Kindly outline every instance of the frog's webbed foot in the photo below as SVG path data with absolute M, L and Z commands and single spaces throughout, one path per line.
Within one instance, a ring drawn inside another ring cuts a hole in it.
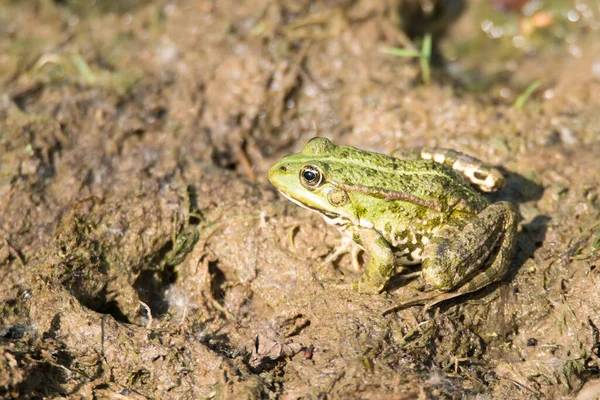
M 423 305 L 422 313 L 426 313 L 431 308 L 438 305 L 443 302 L 462 295 L 466 293 L 458 291 L 459 292 L 444 292 L 435 290 L 423 294 L 411 299 L 395 305 L 383 311 L 381 315 L 386 315 L 390 313 L 398 311 L 415 306 Z
M 377 294 L 382 293 L 385 289 L 386 283 L 380 284 L 375 284 L 363 278 L 359 280 L 352 283 L 352 289 L 357 292 L 367 294 Z
M 362 249 L 355 244 L 350 237 L 342 236 L 341 240 L 340 245 L 321 262 L 318 269 L 320 270 L 330 265 L 343 254 L 350 253 L 353 267 L 357 271 L 361 269 L 360 264 L 358 260 L 358 255 Z
M 389 308 L 385 309 L 382 313 L 384 316 L 388 314 L 408 308 L 415 306 L 426 304 L 426 302 L 432 298 L 430 294 L 425 294 L 414 298 L 397 304 Z

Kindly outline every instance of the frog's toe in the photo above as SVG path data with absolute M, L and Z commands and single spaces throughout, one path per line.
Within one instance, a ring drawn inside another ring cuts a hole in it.
M 461 294 L 445 292 L 437 290 L 433 290 L 422 294 L 403 302 L 397 304 L 383 311 L 383 315 L 398 311 L 415 306 L 424 305 L 422 312 L 424 313 L 437 304 Z
M 345 254 L 350 253 L 352 258 L 352 264 L 355 270 L 360 270 L 361 268 L 360 264 L 358 260 L 358 255 L 361 250 L 358 246 L 357 247 L 351 238 L 344 236 L 335 250 L 322 260 L 319 264 L 318 271 L 330 266 L 333 266 L 335 261 L 341 256 Z
M 443 302 L 466 294 L 465 292 L 460 291 L 446 292 L 448 291 L 433 290 L 396 305 L 383 311 L 383 315 L 384 315 L 414 306 L 423 305 L 422 312 L 425 313 L 433 307 L 438 305 Z
M 419 296 L 419 297 L 400 303 L 397 304 L 383 311 L 381 315 L 385 315 L 408 308 L 415 306 L 421 305 L 426 303 L 426 301 L 430 299 L 429 297 Z
M 381 284 L 374 283 L 363 279 L 355 281 L 352 286 L 353 290 L 360 293 L 369 294 L 377 294 L 383 291 L 385 287 L 385 283 Z
M 447 300 L 463 295 L 465 293 L 457 292 L 446 292 L 441 294 L 437 295 L 429 301 L 425 302 L 424 305 L 423 309 L 423 313 L 427 312 L 429 309 Z

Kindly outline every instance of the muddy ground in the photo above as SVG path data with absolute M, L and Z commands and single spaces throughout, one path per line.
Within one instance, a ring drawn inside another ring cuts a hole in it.
M 0 398 L 397 398 L 567 398 L 594 399 L 600 392 L 600 183 L 600 13 L 597 2 L 473 2 L 248 0 L 244 1 L 0 1 Z M 454 148 L 502 167 L 509 184 L 491 200 L 508 200 L 519 206 L 520 220 L 517 254 L 506 280 L 424 313 L 418 306 L 384 316 L 380 312 L 418 290 L 418 282 L 378 295 L 361 295 L 344 286 L 358 277 L 347 254 L 324 267 L 321 262 L 339 246 L 339 233 L 313 214 L 283 199 L 269 183 L 265 172 L 281 156 L 298 151 L 316 134 L 340 143 L 386 153 L 402 147 L 431 145 Z M 419 60 L 383 54 L 382 47 L 421 48 L 423 31 L 433 33 L 432 79 L 424 84 Z

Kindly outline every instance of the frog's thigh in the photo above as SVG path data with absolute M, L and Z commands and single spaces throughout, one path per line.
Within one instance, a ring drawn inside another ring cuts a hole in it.
M 453 169 L 461 174 L 470 182 L 484 192 L 495 192 L 504 186 L 505 182 L 503 174 L 497 169 L 487 165 L 478 159 L 457 151 L 449 149 L 430 147 L 415 148 L 423 159 L 429 159 Z
M 369 255 L 369 260 L 365 270 L 364 275 L 359 281 L 355 283 L 355 289 L 361 292 L 378 292 L 387 281 L 394 273 L 395 269 L 395 261 L 394 254 L 388 242 L 375 230 L 356 227 L 353 232 L 353 238 L 355 242 L 363 247 Z
M 426 282 L 435 288 L 443 291 L 456 290 L 458 294 L 475 291 L 501 278 L 509 267 L 513 252 L 516 235 L 517 216 L 514 206 L 507 202 L 499 202 L 491 205 L 478 214 L 475 218 L 460 231 L 455 228 L 449 227 L 441 230 L 438 237 L 424 249 L 423 275 Z

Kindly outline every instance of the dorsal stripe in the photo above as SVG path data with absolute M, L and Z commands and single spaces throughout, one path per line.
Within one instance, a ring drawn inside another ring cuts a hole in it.
M 363 193 L 376 196 L 384 199 L 388 201 L 397 200 L 404 201 L 429 208 L 439 212 L 443 212 L 443 207 L 441 202 L 419 198 L 409 193 L 386 190 L 379 188 L 370 187 L 366 186 L 350 185 L 338 182 L 328 181 L 332 184 L 346 191 Z

